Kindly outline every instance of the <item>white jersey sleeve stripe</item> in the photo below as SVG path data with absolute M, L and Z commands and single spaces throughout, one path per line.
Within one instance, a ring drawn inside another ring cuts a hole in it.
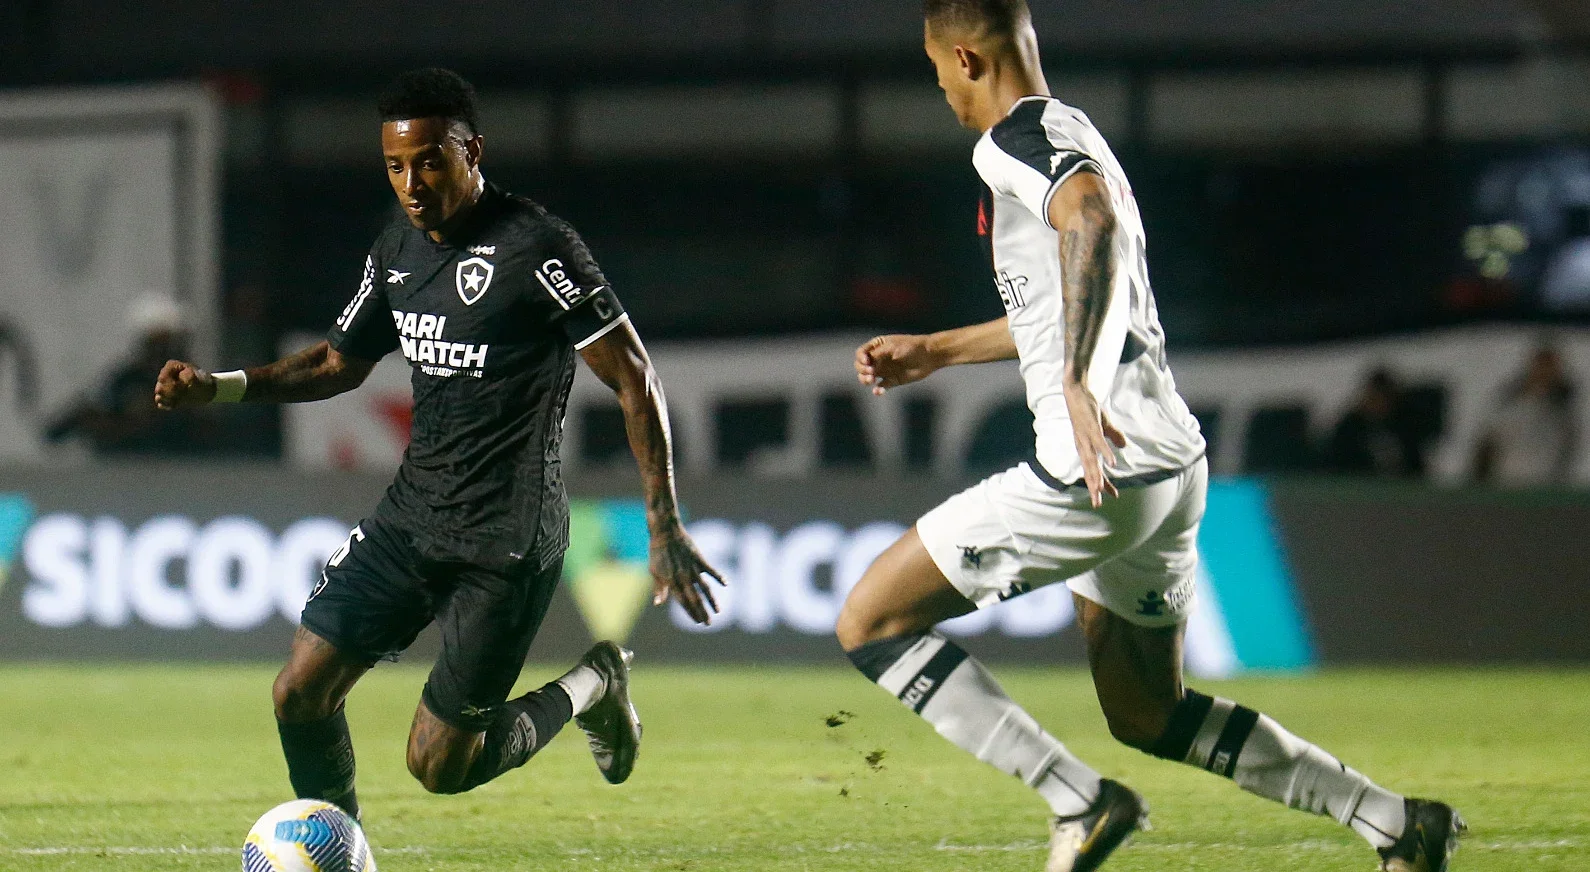
M 367 256 L 363 277 L 358 290 L 335 323 L 338 329 L 346 331 L 353 323 L 363 305 L 373 289 L 375 280 L 375 265 L 372 256 Z
M 623 324 L 629 323 L 630 319 L 629 313 L 624 313 L 617 319 L 610 322 L 596 332 L 575 344 L 575 350 L 582 350 L 605 336 L 610 332 Z

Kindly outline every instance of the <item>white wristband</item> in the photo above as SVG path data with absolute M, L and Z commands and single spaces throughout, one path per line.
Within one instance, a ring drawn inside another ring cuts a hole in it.
M 213 377 L 216 382 L 216 392 L 212 402 L 219 403 L 233 403 L 240 402 L 243 398 L 247 388 L 247 379 L 244 370 L 235 370 L 224 372 L 214 373 Z

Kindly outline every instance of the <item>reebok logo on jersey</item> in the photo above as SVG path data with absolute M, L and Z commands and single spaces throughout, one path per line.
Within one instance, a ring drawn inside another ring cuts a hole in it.
M 426 313 L 403 312 L 394 310 L 392 314 L 400 335 L 400 345 L 405 358 L 422 366 L 422 370 L 430 375 L 446 377 L 457 375 L 464 375 L 478 378 L 483 377 L 489 345 L 447 341 L 443 338 L 447 317 Z
M 404 272 L 394 269 L 387 269 L 389 275 L 386 283 L 393 284 L 397 284 L 402 285 L 407 277 L 413 273 L 408 272 Z

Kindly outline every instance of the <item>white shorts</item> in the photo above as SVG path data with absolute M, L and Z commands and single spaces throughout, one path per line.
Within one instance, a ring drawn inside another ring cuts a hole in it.
M 1064 581 L 1074 593 L 1097 603 L 1134 624 L 1144 626 L 1172 626 L 1185 620 L 1192 606 L 1197 562 L 1196 537 L 1206 502 L 1207 462 L 1201 459 L 1188 468 L 1152 484 L 1119 486 L 1119 497 L 1106 497 L 1099 510 L 1091 507 L 1088 491 L 1081 486 L 1057 489 L 1042 481 L 1025 462 L 992 476 L 943 502 L 916 522 L 917 533 L 936 564 L 957 590 L 981 609 L 1046 585 Z

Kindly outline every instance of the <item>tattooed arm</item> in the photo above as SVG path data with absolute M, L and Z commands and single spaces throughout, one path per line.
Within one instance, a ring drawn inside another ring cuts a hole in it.
M 247 385 L 243 400 L 250 402 L 279 403 L 311 402 L 329 398 L 358 387 L 368 377 L 377 362 L 341 354 L 324 340 L 304 350 L 271 364 L 246 370 Z M 166 410 L 184 406 L 202 405 L 215 399 L 217 384 L 211 373 L 190 363 L 173 360 L 166 363 L 158 377 L 155 392 L 155 405 Z
M 1058 188 L 1048 206 L 1049 223 L 1059 232 L 1065 362 L 1062 385 L 1092 505 L 1098 507 L 1106 495 L 1117 496 L 1116 489 L 1104 469 L 1114 463 L 1113 445 L 1124 448 L 1124 437 L 1106 420 L 1086 382 L 1110 303 L 1115 274 L 1114 246 L 1117 223 L 1104 178 L 1092 172 L 1078 172 Z
M 703 559 L 683 527 L 677 506 L 667 408 L 661 384 L 637 333 L 626 321 L 581 351 L 583 358 L 594 374 L 617 394 L 623 412 L 627 437 L 640 469 L 650 534 L 650 570 L 654 580 L 654 604 L 661 605 L 672 593 L 696 622 L 708 625 L 717 605 L 703 576 L 710 576 L 722 584 L 722 576 Z

